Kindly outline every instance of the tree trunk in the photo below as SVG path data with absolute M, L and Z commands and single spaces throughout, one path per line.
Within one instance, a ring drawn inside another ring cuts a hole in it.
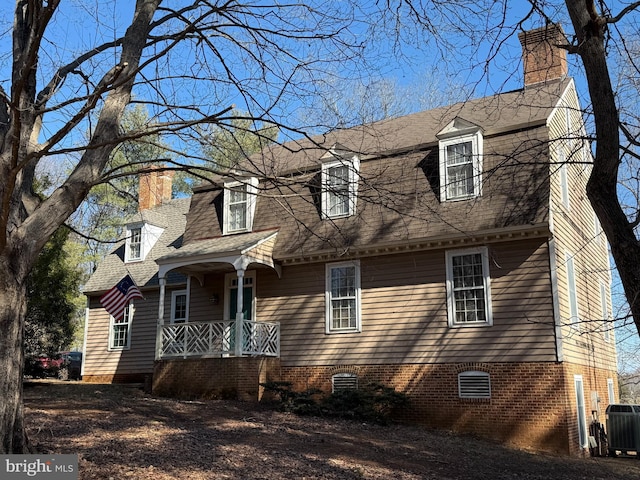
M 577 52 L 583 61 L 594 116 L 596 136 L 596 148 L 593 169 L 587 185 L 587 195 L 610 243 L 612 255 L 615 262 L 636 327 L 640 333 L 640 248 L 633 228 L 622 208 L 617 194 L 618 180 L 618 169 L 620 162 L 620 120 L 607 62 L 607 53 L 605 43 L 606 23 L 604 18 L 597 14 L 595 5 L 592 0 L 565 0 L 577 37 Z
M 22 345 L 24 320 L 26 312 L 26 291 L 24 282 L 19 281 L 12 269 L 8 267 L 9 263 L 6 258 L 0 257 L 0 333 L 0 372 L 4 372 L 0 376 L 0 430 L 2 437 L 0 447 L 0 453 L 29 453 L 29 448 L 24 428 L 23 393 L 22 377 L 23 373 L 24 357 Z

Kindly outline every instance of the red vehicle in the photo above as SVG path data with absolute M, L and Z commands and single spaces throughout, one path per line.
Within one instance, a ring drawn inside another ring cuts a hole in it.
M 70 352 L 59 352 L 53 357 L 49 357 L 42 355 L 34 358 L 25 373 L 35 377 L 45 378 L 46 377 L 56 377 L 62 380 L 73 379 L 81 380 L 82 352 L 72 351 Z
M 52 371 L 59 368 L 63 362 L 63 357 L 59 356 L 52 358 L 45 356 L 40 356 L 36 358 L 37 365 L 44 370 L 44 372 Z

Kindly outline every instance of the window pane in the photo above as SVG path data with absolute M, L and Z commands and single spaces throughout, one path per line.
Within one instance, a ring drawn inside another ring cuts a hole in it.
M 230 204 L 232 204 L 246 201 L 246 185 L 241 185 L 243 186 L 238 186 L 233 188 L 230 192 Z
M 332 297 L 342 297 L 353 296 L 355 293 L 355 267 L 341 267 L 332 269 Z
M 129 251 L 130 259 L 137 259 L 141 258 L 141 228 L 131 229 L 131 234 L 129 247 Z
M 447 146 L 447 159 L 446 157 L 447 166 L 464 164 L 472 162 L 472 142 L 466 142 Z
M 227 215 L 227 222 L 229 231 L 245 230 L 247 227 L 247 212 L 248 202 L 247 185 L 239 185 L 230 188 L 227 192 L 229 196 Z
M 466 142 L 457 144 L 446 146 L 446 173 L 447 197 L 452 198 L 470 195 L 474 193 L 473 171 L 472 142 Z
M 186 320 L 186 316 L 187 298 L 185 294 L 175 295 L 174 320 Z
M 246 229 L 246 204 L 237 204 L 235 205 L 230 205 L 229 210 L 229 229 L 232 231 Z
M 460 255 L 452 257 L 452 271 L 454 319 L 455 323 L 480 322 L 487 322 L 483 266 L 482 261 L 482 255 L 479 253 L 470 254 Z
M 337 166 L 325 169 L 325 184 L 327 199 L 327 216 L 334 216 L 345 215 L 349 214 L 350 189 L 349 180 L 349 168 L 346 166 Z
M 341 299 L 332 301 L 332 316 L 333 320 L 332 328 L 336 329 L 349 328 L 356 328 L 356 309 L 355 299 Z
M 129 305 L 126 305 L 123 317 L 120 319 L 112 319 L 112 329 L 111 348 L 124 348 L 128 346 L 128 340 L 131 317 L 130 319 L 131 310 Z
M 357 328 L 357 317 L 358 317 L 356 296 L 357 292 L 356 275 L 356 266 L 341 266 L 330 269 L 330 329 L 353 329 Z

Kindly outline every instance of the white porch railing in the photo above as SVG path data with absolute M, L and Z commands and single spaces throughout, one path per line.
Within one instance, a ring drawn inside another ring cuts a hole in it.
M 235 320 L 215 322 L 197 322 L 166 324 L 161 327 L 161 339 L 159 346 L 158 358 L 205 356 L 235 356 Z M 278 357 L 280 353 L 280 337 L 279 324 L 275 322 L 258 322 L 243 320 L 242 355 L 257 356 L 273 356 Z

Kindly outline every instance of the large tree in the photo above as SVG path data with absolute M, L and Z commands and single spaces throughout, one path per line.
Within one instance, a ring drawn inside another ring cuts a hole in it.
M 203 125 L 233 126 L 235 104 L 239 105 L 251 121 L 282 125 L 286 123 L 285 109 L 314 92 L 314 77 L 329 64 L 338 61 L 345 76 L 370 70 L 353 66 L 361 58 L 366 38 L 373 29 L 359 20 L 358 2 L 322 2 L 286 3 L 195 0 L 139 0 L 129 3 L 97 2 L 93 5 L 55 0 L 16 0 L 13 20 L 12 39 L 4 38 L 3 78 L 11 78 L 0 86 L 0 307 L 0 441 L 0 453 L 28 451 L 24 430 L 21 381 L 23 364 L 22 351 L 26 298 L 27 279 L 47 241 L 81 204 L 94 186 L 130 174 L 147 165 L 143 161 L 129 158 L 126 165 L 109 165 L 115 147 L 127 141 L 160 133 L 171 144 L 172 158 L 158 159 L 170 169 L 187 169 L 201 153 L 198 137 Z M 70 164 L 70 173 L 59 181 L 42 200 L 32 189 L 38 166 L 48 162 Z M 152 128 L 124 131 L 121 127 L 125 108 L 132 103 L 146 104 Z
M 640 158 L 638 154 L 637 125 L 630 124 L 629 109 L 625 109 L 613 87 L 612 78 L 615 66 L 614 46 L 622 52 L 633 53 L 624 46 L 632 38 L 633 32 L 619 30 L 615 25 L 630 17 L 637 17 L 640 2 L 629 3 L 616 13 L 604 2 L 598 2 L 597 7 L 594 0 L 566 0 L 566 5 L 574 30 L 573 41 L 567 47 L 570 53 L 578 55 L 582 62 L 587 82 L 595 128 L 595 151 L 593 167 L 587 186 L 587 194 L 610 243 L 611 251 L 635 325 L 640 333 L 640 245 L 637 228 L 640 223 L 640 213 L 637 190 L 631 195 L 619 195 L 620 165 L 629 161 L 637 166 L 631 169 L 635 172 Z M 633 55 L 627 55 L 628 64 L 637 76 L 638 72 Z
M 506 37 L 533 25 L 533 18 L 556 22 L 572 19 L 575 40 L 565 46 L 581 58 L 590 93 L 596 136 L 595 160 L 588 193 L 609 241 L 636 324 L 640 327 L 640 284 L 637 210 L 624 209 L 617 194 L 618 169 L 623 156 L 635 155 L 635 131 L 624 124 L 610 79 L 610 45 L 625 46 L 625 32 L 612 35 L 612 28 L 634 15 L 639 3 L 632 3 L 613 14 L 604 2 L 569 0 L 561 2 L 530 0 L 530 13 L 511 12 L 509 2 L 488 0 L 402 0 L 382 2 L 288 2 L 213 0 L 136 0 L 135 4 L 98 2 L 90 9 L 86 2 L 61 4 L 60 0 L 16 0 L 13 20 L 12 41 L 2 43 L 10 49 L 0 53 L 11 70 L 0 78 L 11 78 L 0 85 L 0 241 L 0 371 L 0 453 L 26 451 L 28 447 L 24 433 L 21 384 L 23 331 L 26 306 L 26 280 L 47 240 L 71 216 L 95 186 L 135 172 L 147 163 L 129 158 L 125 165 L 108 165 L 115 147 L 123 142 L 161 134 L 172 150 L 171 158 L 161 161 L 174 170 L 214 167 L 200 151 L 201 132 L 211 125 L 234 129 L 235 105 L 251 123 L 277 125 L 283 138 L 290 134 L 299 135 L 293 112 L 312 102 L 328 75 L 359 79 L 385 69 L 384 56 L 404 57 L 400 47 L 406 40 L 419 49 L 431 36 L 438 39 L 437 49 L 422 48 L 418 62 L 434 61 L 427 54 L 438 54 L 437 72 L 465 75 L 464 65 L 482 65 L 481 59 L 499 60 Z M 44 200 L 34 193 L 33 186 L 37 167 L 45 162 L 70 162 L 70 173 L 56 184 Z M 151 118 L 143 130 L 121 130 L 123 112 L 130 103 L 144 103 Z M 363 62 L 372 44 L 375 64 Z M 495 90 L 492 74 L 488 76 L 489 87 Z

